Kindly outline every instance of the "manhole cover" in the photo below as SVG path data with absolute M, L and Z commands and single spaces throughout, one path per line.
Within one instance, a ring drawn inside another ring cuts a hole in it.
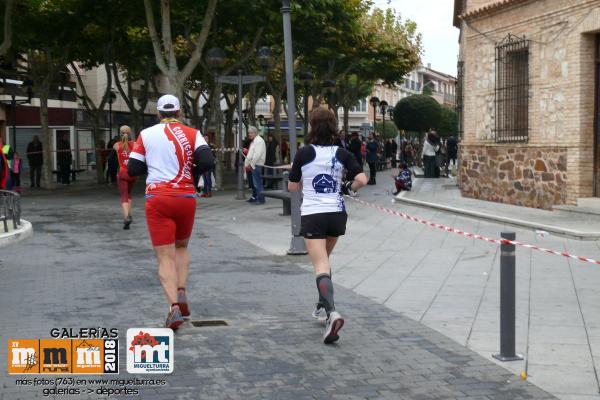
M 229 326 L 229 325 L 226 321 L 222 320 L 200 320 L 196 321 L 191 321 L 191 324 L 196 327 L 212 327 L 225 326 Z

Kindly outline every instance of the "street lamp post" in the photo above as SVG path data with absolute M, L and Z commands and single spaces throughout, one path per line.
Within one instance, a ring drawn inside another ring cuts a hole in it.
M 26 88 L 27 98 L 25 99 L 17 99 L 14 89 L 10 92 L 10 100 L 5 102 L 3 99 L 0 103 L 11 107 L 11 114 L 12 126 L 10 138 L 10 144 L 16 152 L 16 111 L 17 105 L 27 104 L 30 103 L 33 96 L 33 81 L 27 79 L 22 82 L 22 87 Z M 3 86 L 6 87 L 6 77 L 3 80 Z
M 295 156 L 297 148 L 296 125 L 296 110 L 294 86 L 293 63 L 291 20 L 290 12 L 291 14 L 290 0 L 282 0 L 282 6 L 281 10 L 283 22 L 284 42 L 285 67 L 288 111 L 288 125 L 290 140 L 290 155 L 292 161 Z M 287 252 L 289 255 L 303 254 L 307 253 L 304 241 L 300 233 L 300 211 L 301 195 L 300 191 L 291 192 L 291 212 L 292 238 L 290 248 Z
M 305 90 L 304 99 L 304 119 L 303 123 L 304 131 L 304 137 L 307 138 L 308 124 L 308 111 L 309 113 L 308 106 L 309 108 L 308 101 L 310 86 L 314 78 L 313 74 L 309 72 L 300 73 L 300 80 L 303 85 Z
M 379 104 L 381 115 L 382 113 L 382 136 L 385 137 L 385 116 L 387 111 L 388 105 L 387 101 L 383 100 L 379 102 Z
M 328 109 L 331 109 L 331 98 L 333 94 L 335 91 L 336 85 L 335 81 L 331 80 L 325 80 L 322 85 L 325 90 L 327 95 L 326 96 L 328 107 Z
M 216 81 L 225 84 L 236 84 L 238 87 L 238 150 L 239 154 L 238 159 L 238 187 L 236 199 L 241 200 L 245 200 L 243 179 L 244 175 L 242 146 L 243 148 L 243 129 L 244 125 L 243 110 L 243 85 L 264 82 L 267 78 L 263 75 L 243 75 L 243 72 L 240 68 L 237 75 L 232 75 L 216 76 Z M 212 48 L 207 51 L 206 58 L 208 63 L 216 72 L 223 67 L 225 59 L 225 54 L 221 48 Z M 269 47 L 261 47 L 256 54 L 260 65 L 266 74 L 271 64 L 272 52 Z
M 372 105 L 373 109 L 373 131 L 375 134 L 376 130 L 376 122 L 377 110 L 376 110 L 378 106 L 380 101 L 378 97 L 374 96 L 370 98 L 370 104 Z

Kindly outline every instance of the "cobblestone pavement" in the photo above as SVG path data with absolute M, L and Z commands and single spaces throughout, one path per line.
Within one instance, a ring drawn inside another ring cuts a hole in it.
M 203 214 L 199 212 L 191 243 L 192 262 L 189 289 L 193 319 L 225 319 L 229 327 L 197 328 L 187 324 L 175 334 L 175 373 L 165 376 L 147 375 L 167 379 L 166 387 L 141 388 L 139 399 L 363 399 L 550 399 L 554 397 L 429 328 L 338 285 L 336 289 L 337 308 L 347 320 L 338 345 L 324 346 L 321 340 L 323 326 L 311 318 L 310 313 L 316 297 L 314 278 L 294 263 L 297 259 L 274 256 L 244 240 L 202 222 Z M 135 326 L 159 327 L 168 311 L 158 280 L 139 197 L 135 198 L 134 223 L 130 232 L 121 230 L 117 194 L 94 189 L 90 192 L 23 199 L 24 215 L 33 222 L 35 232 L 32 238 L 0 251 L 0 302 L 2 306 L 0 333 L 3 339 L 48 337 L 52 327 L 119 327 L 121 342 L 121 378 L 126 378 L 124 335 L 127 328 Z M 20 399 L 43 398 L 40 388 L 15 387 L 15 376 L 8 376 L 5 368 L 0 385 L 0 399 Z M 0 359 L 7 360 L 6 347 L 0 346 Z

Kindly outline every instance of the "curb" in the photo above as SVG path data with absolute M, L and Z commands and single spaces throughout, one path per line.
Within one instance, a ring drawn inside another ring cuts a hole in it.
M 0 248 L 20 241 L 33 236 L 33 229 L 32 224 L 28 221 L 21 219 L 21 226 L 16 230 L 5 233 L 0 234 Z
M 552 225 L 538 224 L 528 221 L 483 213 L 462 208 L 447 206 L 431 202 L 407 198 L 403 196 L 399 195 L 394 199 L 398 202 L 420 207 L 447 211 L 455 214 L 478 218 L 494 222 L 499 222 L 515 226 L 546 231 L 553 234 L 569 238 L 588 241 L 600 240 L 600 232 L 583 232 Z

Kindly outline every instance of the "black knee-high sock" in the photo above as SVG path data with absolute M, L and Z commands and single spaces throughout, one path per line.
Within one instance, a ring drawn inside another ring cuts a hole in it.
M 333 286 L 330 276 L 326 274 L 321 274 L 316 277 L 316 284 L 318 289 L 320 301 L 324 307 L 328 315 L 335 310 L 333 297 L 334 293 Z
M 319 292 L 319 298 L 318 303 L 324 306 L 324 305 L 326 301 L 321 294 L 320 290 Z M 332 269 L 330 269 L 330 271 L 329 276 L 332 281 Z M 323 274 L 321 275 L 325 275 L 327 274 Z

